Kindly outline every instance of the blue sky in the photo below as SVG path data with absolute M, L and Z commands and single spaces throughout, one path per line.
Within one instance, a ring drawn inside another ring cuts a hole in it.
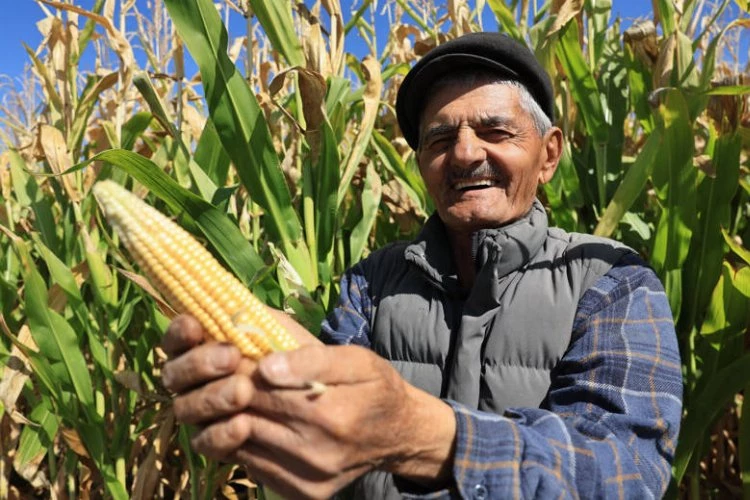
M 0 32 L 0 47 L 3 47 L 3 53 L 0 57 L 0 74 L 11 76 L 17 76 L 23 71 L 24 65 L 28 63 L 28 57 L 20 42 L 25 42 L 34 49 L 40 41 L 41 37 L 35 23 L 45 17 L 43 10 L 35 0 L 4 0 L 5 6 L 2 25 Z M 614 12 L 624 17 L 634 18 L 640 16 L 649 15 L 651 8 L 650 0 L 614 0 Z M 341 0 L 342 8 L 345 14 L 351 11 L 353 0 Z M 75 3 L 84 7 L 89 7 L 94 4 L 92 0 L 77 0 Z M 145 6 L 146 2 L 139 0 L 137 4 Z M 383 29 L 387 29 L 386 23 L 382 23 Z M 378 2 L 381 6 L 384 2 Z
M 41 36 L 35 24 L 44 17 L 44 12 L 41 6 L 34 0 L 3 0 L 7 3 L 3 13 L 2 27 L 0 31 L 0 47 L 3 47 L 3 53 L 0 57 L 0 74 L 15 78 L 21 74 L 25 65 L 29 64 L 28 57 L 21 43 L 25 42 L 34 49 L 41 40 Z M 651 0 L 613 0 L 613 15 L 619 16 L 626 26 L 639 17 L 651 17 Z M 347 16 L 357 5 L 361 4 L 361 0 L 341 0 L 343 11 Z M 744 36 L 742 44 L 742 57 L 746 62 L 748 55 L 748 36 Z M 76 4 L 89 9 L 93 4 L 93 0 L 76 0 Z M 358 51 L 357 40 L 348 40 L 347 50 Z M 384 21 L 377 24 L 379 32 L 388 29 L 388 23 Z M 145 10 L 148 0 L 137 0 L 137 4 Z M 485 19 L 492 19 L 492 14 L 487 6 Z M 379 33 L 379 40 L 385 40 L 385 33 Z M 363 44 L 359 43 L 359 50 L 364 50 Z M 491 25 L 487 22 L 485 27 L 489 29 Z M 382 6 L 384 1 L 375 2 Z M 542 0 L 536 0 L 541 4 Z

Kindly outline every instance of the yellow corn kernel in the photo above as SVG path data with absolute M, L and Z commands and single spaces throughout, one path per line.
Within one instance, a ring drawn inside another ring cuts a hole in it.
M 100 181 L 93 188 L 93 192 L 107 219 L 119 235 L 124 245 L 151 282 L 165 297 L 175 310 L 195 316 L 214 340 L 234 343 L 245 356 L 256 360 L 272 351 L 296 349 L 299 344 L 269 313 L 261 302 L 215 259 L 197 240 L 171 220 L 113 181 Z

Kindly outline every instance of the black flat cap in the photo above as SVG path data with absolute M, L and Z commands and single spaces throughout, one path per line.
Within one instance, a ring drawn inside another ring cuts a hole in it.
M 467 34 L 438 46 L 427 53 L 407 74 L 399 90 L 396 104 L 397 118 L 403 134 L 409 145 L 416 150 L 419 142 L 419 120 L 428 96 L 427 91 L 432 84 L 445 74 L 458 72 L 467 68 L 478 67 L 489 70 L 501 77 L 520 82 L 525 86 L 547 116 L 554 122 L 554 98 L 550 77 L 528 47 L 504 34 L 499 33 L 482 32 Z

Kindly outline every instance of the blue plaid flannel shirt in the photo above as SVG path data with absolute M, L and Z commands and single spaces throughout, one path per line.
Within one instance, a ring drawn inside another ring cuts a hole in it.
M 479 411 L 448 400 L 455 413 L 457 424 L 456 448 L 453 463 L 454 484 L 448 489 L 427 493 L 403 492 L 406 497 L 419 498 L 567 498 L 657 498 L 662 496 L 669 482 L 681 416 L 682 379 L 680 359 L 671 311 L 662 286 L 655 274 L 636 257 L 629 256 L 622 259 L 586 292 L 579 303 L 569 349 L 556 367 L 548 395 L 541 408 L 510 408 L 502 415 Z M 366 282 L 356 267 L 342 278 L 339 306 L 323 324 L 323 339 L 332 343 L 369 346 L 369 321 L 371 309 Z

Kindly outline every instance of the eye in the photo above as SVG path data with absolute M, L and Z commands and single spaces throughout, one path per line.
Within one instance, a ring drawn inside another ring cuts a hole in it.
M 441 135 L 435 136 L 430 139 L 427 144 L 428 148 L 438 150 L 447 147 L 452 143 L 454 139 L 454 135 L 448 134 L 443 134 Z
M 478 134 L 481 138 L 487 141 L 492 142 L 503 140 L 512 136 L 512 134 L 507 129 L 501 128 L 488 128 L 488 129 L 479 130 Z

